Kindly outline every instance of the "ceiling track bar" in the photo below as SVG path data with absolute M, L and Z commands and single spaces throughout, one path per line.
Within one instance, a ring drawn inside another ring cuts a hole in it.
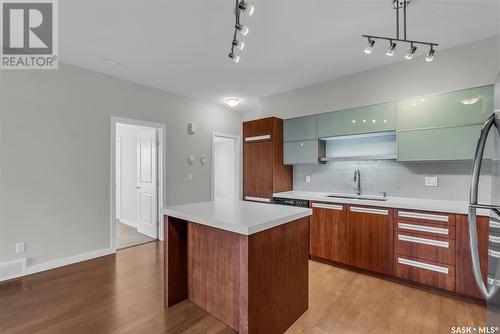
M 362 37 L 373 39 L 379 39 L 391 41 L 400 42 L 410 43 L 424 45 L 434 46 L 438 46 L 439 45 L 438 43 L 426 42 L 411 40 L 405 39 L 393 38 L 385 37 L 370 35 L 362 35 Z

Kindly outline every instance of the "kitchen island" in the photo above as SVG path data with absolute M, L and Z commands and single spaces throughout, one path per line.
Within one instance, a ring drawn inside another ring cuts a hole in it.
M 189 300 L 240 333 L 283 333 L 308 307 L 309 216 L 313 213 L 311 209 L 240 201 L 213 201 L 168 207 L 164 209 L 165 263 L 164 289 L 165 307 L 170 307 L 185 299 Z

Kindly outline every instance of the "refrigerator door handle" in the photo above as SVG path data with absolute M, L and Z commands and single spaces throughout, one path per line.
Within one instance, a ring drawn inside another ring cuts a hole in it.
M 500 123 L 494 114 L 492 114 L 483 125 L 477 145 L 473 162 L 471 188 L 470 191 L 470 203 L 468 215 L 470 247 L 474 275 L 477 286 L 487 301 L 490 300 L 496 292 L 498 287 L 494 284 L 487 283 L 488 286 L 485 284 L 480 265 L 478 245 L 477 234 L 477 208 L 482 206 L 478 204 L 478 191 L 480 172 L 487 138 L 492 127 L 496 127 L 500 135 Z

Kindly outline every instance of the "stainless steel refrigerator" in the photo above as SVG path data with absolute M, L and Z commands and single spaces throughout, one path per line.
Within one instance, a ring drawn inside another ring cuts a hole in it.
M 478 287 L 488 303 L 488 325 L 496 326 L 500 325 L 500 295 L 499 291 L 500 283 L 500 72 L 496 80 L 494 96 L 494 108 L 491 115 L 483 126 L 478 141 L 476 151 L 473 163 L 470 195 L 469 216 L 469 234 L 474 276 Z M 489 229 L 488 252 L 488 277 L 483 277 L 480 267 L 477 234 L 477 214 L 488 214 L 490 218 Z M 488 201 L 483 202 L 478 198 L 479 194 L 479 181 L 487 147 L 494 151 L 490 153 L 492 159 L 488 163 L 492 163 L 491 172 L 491 195 Z

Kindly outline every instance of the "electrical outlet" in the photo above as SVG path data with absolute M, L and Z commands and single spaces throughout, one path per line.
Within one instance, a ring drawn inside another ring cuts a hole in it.
M 20 243 L 16 243 L 16 254 L 20 254 L 25 252 L 25 242 L 18 242 Z
M 425 186 L 428 187 L 437 187 L 438 185 L 438 178 L 436 177 L 425 177 Z
M 305 181 L 306 183 L 310 183 L 311 181 L 311 175 L 310 177 L 309 175 L 305 177 Z

